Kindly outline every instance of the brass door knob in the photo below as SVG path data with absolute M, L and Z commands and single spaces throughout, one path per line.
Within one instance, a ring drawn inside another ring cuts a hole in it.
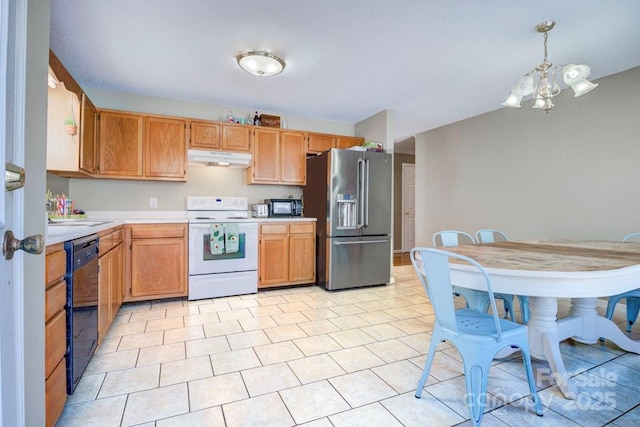
M 22 240 L 16 238 L 11 230 L 7 230 L 4 235 L 3 250 L 3 254 L 6 260 L 11 260 L 15 251 L 18 250 L 22 250 L 28 253 L 35 254 L 41 254 L 44 248 L 44 237 L 40 234 L 28 237 Z

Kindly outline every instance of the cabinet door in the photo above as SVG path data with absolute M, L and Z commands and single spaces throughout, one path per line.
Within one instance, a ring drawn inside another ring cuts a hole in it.
M 100 115 L 99 122 L 99 175 L 142 177 L 143 119 L 142 115 L 102 111 Z
M 308 140 L 307 153 L 320 153 L 332 148 L 336 147 L 336 136 L 332 135 L 322 134 L 308 133 Z
M 112 253 L 111 251 L 99 258 L 98 293 L 98 340 L 100 344 L 107 333 L 111 320 L 110 300 L 111 294 L 111 271 Z
M 124 272 L 123 268 L 124 264 L 123 257 L 124 251 L 122 242 L 114 247 L 110 253 L 111 257 L 110 266 L 110 296 L 109 300 L 110 308 L 110 324 L 114 320 L 121 306 L 123 297 L 123 290 Z
M 172 239 L 149 239 L 133 240 L 131 246 L 131 297 L 147 297 L 180 296 L 186 295 L 186 252 L 184 239 L 170 238 Z
M 362 146 L 364 143 L 364 138 L 358 137 L 357 137 L 338 136 L 337 139 L 336 144 L 336 148 L 347 149 L 354 146 Z
M 315 283 L 315 277 L 316 250 L 315 239 L 315 223 L 297 223 L 289 225 L 289 249 L 290 253 L 289 262 L 289 281 L 295 283 Z
M 281 181 L 283 184 L 306 185 L 306 167 L 305 138 L 303 132 L 282 131 L 280 135 L 281 140 L 280 149 L 280 173 Z
M 285 284 L 288 280 L 288 263 L 289 255 L 287 234 L 275 234 L 271 235 L 263 235 L 260 237 L 259 254 L 259 287 L 267 287 L 281 284 Z
M 184 179 L 186 175 L 186 143 L 185 134 L 186 124 L 184 120 L 146 116 L 145 119 L 145 144 L 144 148 L 145 158 L 144 176 L 148 177 L 169 178 L 175 178 Z
M 278 183 L 280 180 L 280 163 L 278 159 L 280 158 L 280 131 L 278 130 L 263 128 L 256 128 L 254 132 L 254 141 L 252 167 L 249 171 L 251 176 L 249 182 L 262 183 Z
M 250 152 L 250 139 L 251 127 L 246 125 L 222 124 L 222 142 L 221 146 L 222 150 L 244 152 Z
M 190 147 L 194 148 L 210 150 L 219 150 L 221 146 L 220 136 L 221 132 L 221 128 L 219 123 L 207 122 L 191 121 L 190 128 Z
M 91 174 L 95 174 L 97 170 L 98 161 L 97 157 L 98 153 L 97 134 L 97 119 L 98 115 L 96 107 L 92 103 L 87 96 L 83 92 L 81 103 L 80 134 L 80 151 L 79 168 Z

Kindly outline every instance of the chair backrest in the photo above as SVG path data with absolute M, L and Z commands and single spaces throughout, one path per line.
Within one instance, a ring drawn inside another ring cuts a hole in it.
M 507 241 L 509 240 L 505 233 L 499 230 L 493 229 L 481 229 L 476 232 L 475 236 L 478 243 L 492 243 L 498 241 Z
M 632 240 L 636 240 L 636 239 L 640 238 L 640 232 L 635 232 L 630 234 L 629 234 L 622 239 L 625 242 Z
M 457 246 L 463 244 L 472 244 L 476 243 L 473 237 L 469 234 L 465 232 L 453 230 L 444 230 L 435 233 L 432 238 L 433 246 L 436 247 L 446 247 Z
M 452 285 L 450 277 L 449 258 L 456 258 L 470 264 L 482 274 L 490 300 L 491 309 L 497 332 L 497 341 L 501 341 L 501 331 L 499 317 L 489 276 L 484 268 L 477 262 L 469 257 L 442 250 L 423 247 L 412 248 L 410 255 L 412 263 L 425 291 L 429 298 L 434 309 L 437 321 L 441 327 L 453 333 L 458 334 Z

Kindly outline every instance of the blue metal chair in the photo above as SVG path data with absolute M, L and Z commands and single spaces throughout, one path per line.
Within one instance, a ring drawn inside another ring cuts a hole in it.
M 448 247 L 457 246 L 461 244 L 475 244 L 476 242 L 472 236 L 465 232 L 453 230 L 444 230 L 435 233 L 432 238 L 433 247 Z M 486 311 L 489 309 L 489 299 L 486 292 L 459 287 L 454 285 L 452 290 L 456 296 L 462 296 L 465 300 L 468 307 L 479 309 Z M 515 321 L 513 306 L 513 295 L 507 294 L 496 294 L 495 297 L 503 301 L 505 313 L 505 317 L 507 316 L 513 321 Z
M 509 240 L 506 234 L 500 230 L 492 229 L 481 229 L 476 232 L 476 241 L 479 243 L 492 243 L 498 241 L 507 241 Z M 527 325 L 530 316 L 528 302 L 528 296 L 524 296 L 516 295 L 520 303 L 521 308 L 522 322 Z
M 628 322 L 626 330 L 630 332 L 634 323 L 637 319 L 640 308 L 640 288 L 620 294 L 609 297 L 606 312 L 606 317 L 611 320 L 612 318 L 615 306 L 621 299 L 626 299 L 627 322 Z M 634 239 L 640 238 L 640 232 L 636 232 L 628 235 L 623 238 L 624 242 L 630 241 Z
M 492 360 L 501 349 L 510 346 L 520 348 L 531 394 L 537 415 L 542 416 L 542 406 L 536 390 L 530 357 L 527 326 L 503 319 L 498 316 L 490 279 L 484 268 L 473 259 L 443 250 L 417 247 L 412 249 L 410 255 L 413 266 L 435 311 L 435 318 L 430 345 L 422 376 L 419 381 L 415 394 L 416 398 L 420 398 L 432 364 L 438 344 L 446 340 L 457 348 L 463 361 L 466 390 L 466 401 L 474 427 L 480 425 L 484 410 L 489 368 Z M 491 314 L 468 308 L 455 310 L 449 267 L 449 258 L 455 258 L 466 262 L 474 267 L 483 275 L 492 310 Z

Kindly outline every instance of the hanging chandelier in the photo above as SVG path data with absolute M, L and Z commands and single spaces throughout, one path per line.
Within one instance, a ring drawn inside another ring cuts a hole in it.
M 560 73 L 564 82 L 574 90 L 576 97 L 583 95 L 598 86 L 585 79 L 590 75 L 590 66 L 583 64 L 554 65 L 547 61 L 547 44 L 548 32 L 555 27 L 555 21 L 544 21 L 535 27 L 536 31 L 544 34 L 544 57 L 543 62 L 521 78 L 518 83 L 511 88 L 511 94 L 502 105 L 509 107 L 520 108 L 520 103 L 523 97 L 530 95 L 535 102 L 532 108 L 538 108 L 548 113 L 553 106 L 552 99 L 560 93 L 561 89 L 555 80 Z

